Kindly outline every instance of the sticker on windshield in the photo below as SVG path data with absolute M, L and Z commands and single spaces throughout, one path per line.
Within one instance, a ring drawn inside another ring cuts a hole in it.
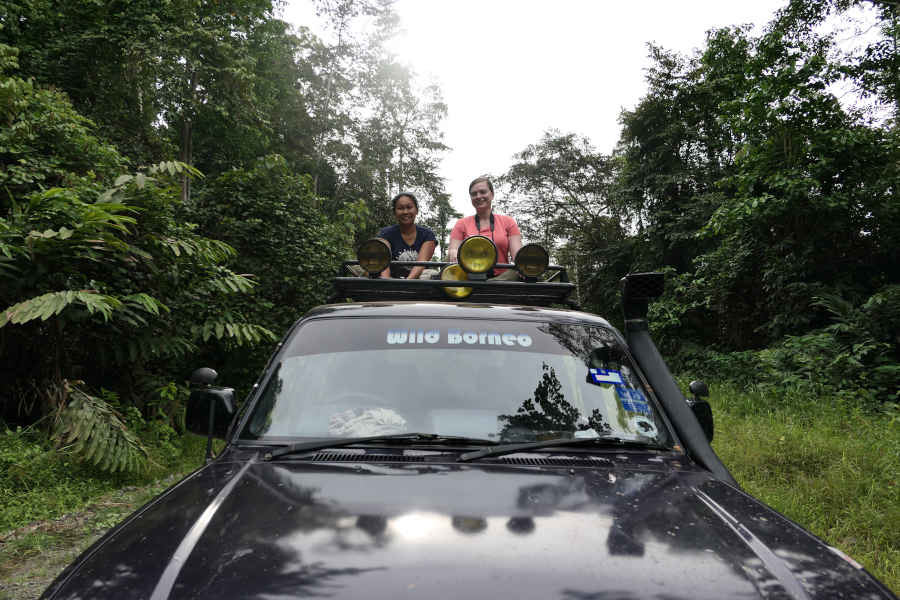
M 657 429 L 653 422 L 645 416 L 638 415 L 630 418 L 629 421 L 630 428 L 635 431 L 640 435 L 648 437 L 656 437 L 658 433 Z
M 441 342 L 450 346 L 514 346 L 526 348 L 531 346 L 533 342 L 531 335 L 523 333 L 501 333 L 493 331 L 465 331 L 458 329 L 450 329 L 445 332 L 437 330 L 428 330 L 404 329 L 387 331 L 386 340 L 387 344 L 394 345 L 402 344 L 407 345 L 417 344 L 427 345 Z
M 589 371 L 591 382 L 599 384 L 606 383 L 619 385 L 624 383 L 621 375 L 618 371 L 595 368 L 591 368 Z
M 647 400 L 642 391 L 636 389 L 628 388 L 623 385 L 616 385 L 616 391 L 620 401 L 625 411 L 639 414 L 650 415 L 651 413 Z

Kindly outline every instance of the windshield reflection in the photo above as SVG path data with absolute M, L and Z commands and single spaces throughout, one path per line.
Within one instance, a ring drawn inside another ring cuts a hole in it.
M 432 319 L 357 319 L 307 323 L 289 344 L 288 352 L 275 367 L 242 430 L 241 438 L 258 440 L 312 437 L 355 437 L 388 435 L 415 431 L 513 442 L 565 437 L 593 437 L 612 433 L 629 439 L 648 438 L 662 445 L 670 439 L 634 369 L 610 330 L 573 324 L 505 322 L 462 322 Z
M 498 419 L 502 424 L 501 439 L 512 441 L 530 441 L 536 439 L 536 434 L 540 433 L 548 439 L 577 431 L 592 430 L 597 433 L 612 431 L 611 427 L 605 423 L 599 409 L 595 408 L 587 418 L 583 412 L 566 401 L 561 384 L 554 368 L 543 362 L 541 378 L 535 388 L 532 396 L 524 400 L 515 415 L 499 415 Z

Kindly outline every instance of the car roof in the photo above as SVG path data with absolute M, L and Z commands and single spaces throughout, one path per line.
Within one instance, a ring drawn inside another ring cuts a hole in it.
M 507 320 L 550 322 L 585 323 L 609 327 L 609 323 L 606 319 L 584 312 L 559 308 L 475 303 L 430 302 L 425 301 L 398 301 L 394 302 L 357 302 L 316 306 L 305 314 L 302 320 L 330 317 L 408 317 Z

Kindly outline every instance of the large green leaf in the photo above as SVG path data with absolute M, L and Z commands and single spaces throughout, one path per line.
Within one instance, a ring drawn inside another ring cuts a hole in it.
M 100 313 L 106 322 L 114 312 L 122 307 L 122 302 L 115 297 L 91 291 L 79 290 L 68 290 L 70 291 L 53 292 L 41 295 L 18 303 L 5 309 L 0 315 L 0 327 L 10 324 L 22 324 L 39 319 L 44 321 L 61 313 L 67 308 L 74 306 L 82 308 L 90 314 Z

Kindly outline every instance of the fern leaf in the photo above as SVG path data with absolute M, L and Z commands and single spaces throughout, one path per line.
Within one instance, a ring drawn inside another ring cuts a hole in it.
M 135 434 L 128 429 L 121 417 L 106 400 L 91 395 L 73 386 L 68 404 L 63 410 L 60 418 L 55 425 L 53 434 L 58 446 L 71 443 L 71 452 L 81 460 L 92 463 L 102 470 L 113 472 L 126 470 L 137 471 L 144 467 L 149 455 Z
M 102 433 L 99 427 L 94 427 L 92 422 L 92 433 L 90 437 L 78 438 L 76 443 L 79 445 L 78 452 L 86 462 L 91 462 L 97 451 L 98 440 Z M 70 417 L 74 418 L 81 418 L 93 421 L 95 416 L 89 412 L 78 416 L 77 412 Z
M 91 437 L 95 425 L 95 421 L 91 419 L 83 418 L 87 416 L 87 411 L 79 411 L 81 418 L 76 420 L 76 427 L 73 427 L 71 435 L 76 440 L 87 440 Z
M 169 312 L 169 308 L 165 304 L 153 297 L 145 293 L 138 293 L 124 297 L 123 300 L 125 302 L 141 308 L 146 312 L 153 314 L 155 316 L 159 316 L 160 312 L 163 311 Z
M 115 473 L 120 460 L 121 460 L 122 446 L 122 436 L 116 435 L 110 436 L 108 451 L 104 453 L 103 462 L 105 466 L 105 470 L 111 473 Z
M 105 463 L 110 458 L 110 449 L 109 449 L 111 438 L 109 429 L 105 428 L 99 431 L 100 433 L 91 460 L 94 465 L 104 471 L 108 471 L 108 467 Z
M 23 301 L 7 308 L 0 314 L 0 328 L 9 323 L 16 324 L 23 324 L 38 319 L 45 321 L 57 315 L 70 306 L 79 304 L 86 308 L 90 314 L 100 312 L 106 321 L 115 310 L 121 309 L 122 303 L 114 297 L 90 291 L 68 291 L 52 292 Z

